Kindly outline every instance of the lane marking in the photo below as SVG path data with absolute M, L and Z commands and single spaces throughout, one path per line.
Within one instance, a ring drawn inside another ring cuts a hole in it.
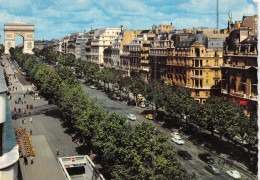
M 188 160 L 192 163 L 195 164 L 192 160 Z
M 199 176 L 201 175 L 196 172 L 197 171 L 192 170 L 193 172 Z
M 209 152 L 208 151 L 202 148 L 199 148 L 205 152 Z
M 211 175 L 213 175 L 207 171 L 204 169 L 203 169 L 205 172 Z
M 203 163 L 205 163 L 203 161 L 198 158 L 197 159 Z

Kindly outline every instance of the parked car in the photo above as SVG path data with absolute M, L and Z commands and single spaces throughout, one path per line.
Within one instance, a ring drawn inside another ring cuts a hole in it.
M 95 89 L 95 86 L 93 85 L 90 86 L 91 89 Z
M 127 117 L 127 119 L 134 121 L 136 120 L 136 116 L 132 114 L 129 114 L 125 117 Z
M 248 143 L 239 136 L 234 136 L 232 139 L 236 142 L 242 145 L 247 145 Z
M 148 114 L 144 117 L 146 117 L 146 119 L 153 120 L 153 115 L 152 114 Z
M 145 108 L 146 107 L 144 103 L 143 102 L 139 104 L 141 105 L 139 105 L 141 108 Z
M 192 158 L 191 153 L 190 155 L 187 151 L 181 150 L 180 150 L 176 153 L 184 159 L 187 160 L 192 160 Z
M 156 129 L 154 129 L 155 136 L 156 135 L 160 134 L 158 133 L 160 132 Z
M 175 137 L 171 138 L 172 141 L 179 145 L 183 145 L 184 143 L 184 141 L 178 136 L 173 136 Z
M 241 177 L 240 173 L 236 170 L 229 170 L 227 171 L 226 171 L 228 175 L 234 178 L 235 179 L 241 179 Z
M 220 173 L 219 167 L 218 169 L 216 166 L 212 165 L 208 165 L 204 167 L 206 168 L 205 169 L 211 173 L 215 175 L 219 175 Z
M 214 162 L 214 160 L 210 154 L 206 153 L 201 153 L 198 155 L 199 159 L 200 159 L 205 162 L 209 164 L 213 164 Z

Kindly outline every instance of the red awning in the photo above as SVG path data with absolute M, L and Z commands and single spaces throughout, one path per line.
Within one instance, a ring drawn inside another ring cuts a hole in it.
M 240 104 L 245 105 L 246 105 L 246 101 L 240 101 Z
M 233 102 L 236 102 L 236 99 L 233 99 Z

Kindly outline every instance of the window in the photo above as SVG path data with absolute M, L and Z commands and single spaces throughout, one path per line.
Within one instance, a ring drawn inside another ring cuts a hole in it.
M 196 48 L 195 51 L 197 57 L 200 57 L 200 52 L 199 48 Z
M 206 64 L 208 64 L 208 60 L 206 60 Z
M 215 76 L 218 76 L 218 70 L 215 70 Z
M 218 84 L 218 80 L 215 80 L 215 86 L 219 85 Z
M 206 92 L 206 96 L 210 95 L 209 94 L 209 92 Z
M 206 84 L 208 84 L 208 80 L 206 80 Z
M 202 70 L 200 70 L 200 76 L 202 76 Z
M 199 91 L 197 89 L 195 92 L 196 96 L 199 96 Z
M 218 66 L 218 61 L 219 60 L 215 59 L 215 66 Z
M 202 62 L 202 60 L 200 60 L 200 67 L 203 67 Z
M 195 60 L 195 67 L 199 67 L 199 60 Z
M 200 80 L 200 86 L 202 89 L 203 85 L 202 80 Z
M 195 87 L 198 88 L 199 86 L 199 80 L 195 80 Z

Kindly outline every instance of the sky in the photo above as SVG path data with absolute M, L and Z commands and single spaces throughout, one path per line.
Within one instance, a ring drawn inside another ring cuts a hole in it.
M 4 34 L 3 29 L 5 23 L 9 23 L 20 22 L 34 24 L 35 28 L 35 40 L 42 40 L 59 39 L 69 33 L 89 31 L 92 28 L 118 27 L 122 24 L 124 29 L 151 29 L 153 25 L 159 26 L 161 24 L 171 24 L 177 29 L 200 27 L 216 28 L 216 0 L 95 0 L 8 0 L 0 0 L 0 27 L 1 43 L 4 43 Z M 233 21 L 238 20 L 242 20 L 242 15 L 252 15 L 257 13 L 257 0 L 219 0 L 219 28 L 227 28 L 228 11 L 232 10 L 232 17 Z M 19 39 L 15 41 L 22 41 L 22 38 Z

